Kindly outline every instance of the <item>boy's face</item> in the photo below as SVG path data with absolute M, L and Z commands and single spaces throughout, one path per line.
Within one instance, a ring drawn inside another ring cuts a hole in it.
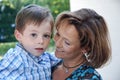
M 18 41 L 22 44 L 25 49 L 33 55 L 35 56 L 39 56 L 45 51 L 49 44 L 51 35 L 52 34 L 51 30 L 51 26 L 50 23 L 44 20 L 39 26 L 35 25 L 31 23 L 26 25 L 25 30 L 24 29 L 23 33 L 18 32 L 20 31 L 15 31 L 15 35 Z

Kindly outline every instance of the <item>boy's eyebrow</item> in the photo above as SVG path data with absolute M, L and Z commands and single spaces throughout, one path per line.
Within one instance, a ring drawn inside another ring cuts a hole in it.
M 30 31 L 34 32 L 38 32 L 35 30 L 30 30 Z
M 49 31 L 44 32 L 50 34 L 53 32 Z M 36 30 L 30 30 L 33 32 L 39 32 Z

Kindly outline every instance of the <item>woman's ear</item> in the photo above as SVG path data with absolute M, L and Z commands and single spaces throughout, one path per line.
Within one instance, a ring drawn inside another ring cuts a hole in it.
M 22 34 L 17 30 L 15 30 L 14 33 L 16 39 L 17 39 L 20 43 L 21 39 Z
M 87 52 L 85 49 L 81 49 L 82 54 L 83 54 Z
M 82 52 L 88 62 L 91 62 L 91 59 L 89 59 L 90 54 L 88 53 L 89 51 L 89 49 L 82 49 Z
M 84 53 L 86 53 L 87 51 L 87 54 L 90 50 L 90 48 L 86 47 L 85 47 L 80 50 Z

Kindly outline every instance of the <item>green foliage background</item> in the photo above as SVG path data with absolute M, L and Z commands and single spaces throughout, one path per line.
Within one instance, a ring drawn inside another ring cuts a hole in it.
M 46 7 L 48 7 L 51 11 L 54 17 L 55 18 L 60 12 L 64 11 L 69 10 L 69 0 L 4 0 L 0 1 L 0 42 L 12 42 L 17 40 L 14 38 L 13 32 L 14 34 L 15 22 L 15 18 L 18 11 L 23 7 L 29 4 L 36 4 Z
M 36 4 L 46 7 L 48 7 L 51 11 L 55 19 L 56 17 L 60 12 L 68 10 L 67 11 L 71 10 L 70 9 L 70 7 L 69 0 L 0 0 L 0 55 L 3 55 L 9 48 L 14 47 L 14 46 L 16 42 L 16 40 L 14 36 L 15 20 L 16 15 L 19 10 L 23 7 L 29 4 Z M 53 40 L 51 40 L 51 44 L 50 46 L 51 48 L 54 44 Z

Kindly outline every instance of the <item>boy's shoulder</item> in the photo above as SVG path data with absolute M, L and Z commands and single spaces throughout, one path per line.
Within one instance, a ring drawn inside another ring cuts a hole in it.
M 9 58 L 13 57 L 13 58 L 19 55 L 22 50 L 16 43 L 16 46 L 14 48 L 10 48 L 5 54 L 3 57 L 3 58 L 7 58 L 5 57 Z
M 7 66 L 12 64 L 10 63 L 17 63 L 17 64 L 20 63 L 21 65 L 22 59 L 20 56 L 20 52 L 18 48 L 16 47 L 14 48 L 10 48 L 5 54 L 0 61 L 1 66 L 2 65 L 6 65 Z M 18 60 L 18 63 L 17 62 Z
M 23 69 L 24 64 L 23 66 L 23 61 L 19 52 L 20 52 L 16 46 L 15 48 L 11 48 L 8 50 L 0 61 L 0 78 L 5 78 L 5 80 L 8 80 L 8 78 L 11 79 L 9 78 L 13 77 L 14 72 L 16 74 L 18 70 L 19 72 L 21 70 L 22 73 L 23 71 L 21 69 Z M 14 78 L 18 76 L 17 75 L 14 75 Z M 11 74 L 12 72 L 12 75 Z

